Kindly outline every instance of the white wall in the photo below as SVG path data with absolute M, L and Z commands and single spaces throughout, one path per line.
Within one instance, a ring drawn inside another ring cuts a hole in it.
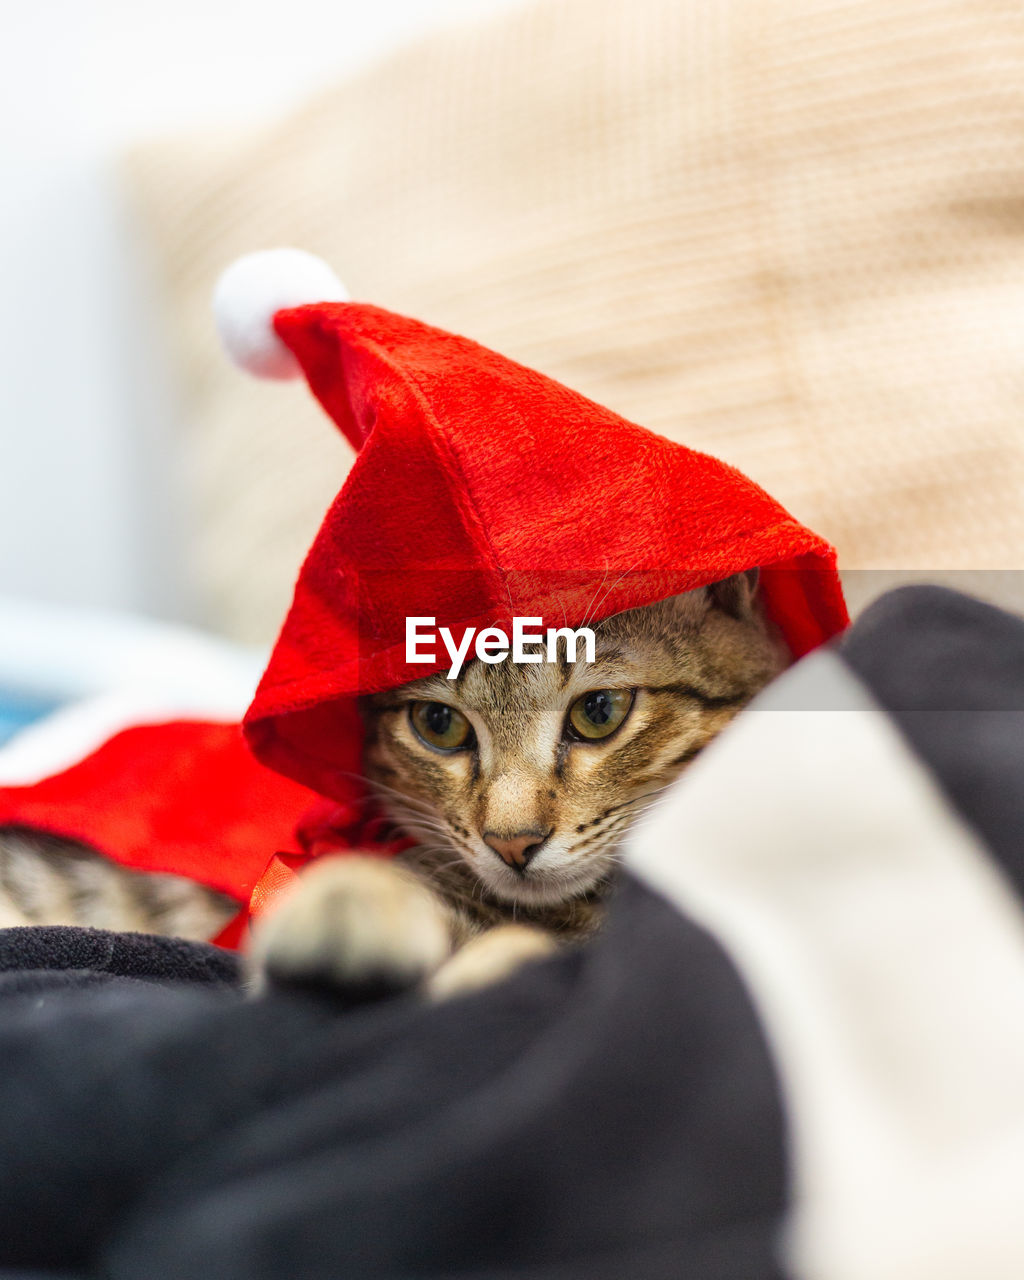
M 176 538 L 186 516 L 174 466 L 175 397 L 156 336 L 144 272 L 118 204 L 111 163 L 125 143 L 211 121 L 248 120 L 286 108 L 322 83 L 383 54 L 427 29 L 455 21 L 482 20 L 517 0 L 173 0 L 0 0 L 0 592 L 41 600 L 116 607 L 187 619 L 192 612 L 189 588 L 177 569 Z

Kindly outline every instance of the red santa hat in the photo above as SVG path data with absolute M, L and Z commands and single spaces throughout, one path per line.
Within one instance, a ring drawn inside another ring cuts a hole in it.
M 0 787 L 0 823 L 33 826 L 78 839 L 129 867 L 191 875 L 261 909 L 311 855 L 342 847 L 396 850 L 402 840 L 378 821 L 360 784 L 362 731 L 355 698 L 442 669 L 406 660 L 406 617 L 432 617 L 459 639 L 467 627 L 510 626 L 514 617 L 540 617 L 546 626 L 579 625 L 759 566 L 765 605 L 797 657 L 832 636 L 848 622 L 831 547 L 733 468 L 635 426 L 580 395 L 465 339 L 366 304 L 352 303 L 324 263 L 294 249 L 243 258 L 224 274 L 214 302 L 224 342 L 239 364 L 267 377 L 302 375 L 359 454 L 300 571 L 293 602 L 243 726 L 253 756 L 245 749 L 237 725 L 197 722 L 128 726 L 84 759 L 41 781 Z M 246 927 L 244 911 L 220 938 L 235 943 Z
M 839 632 L 848 621 L 831 547 L 734 468 L 638 427 L 557 382 L 471 341 L 368 304 L 348 301 L 344 287 L 321 261 L 295 249 L 250 254 L 227 269 L 215 293 L 215 313 L 227 350 L 244 369 L 273 378 L 301 375 L 359 454 L 300 571 L 291 607 L 243 725 L 249 745 L 261 762 L 329 797 L 344 798 L 360 765 L 361 733 L 356 696 L 396 686 L 447 666 L 443 649 L 434 667 L 406 661 L 406 617 L 431 617 L 458 637 L 469 627 L 500 626 L 509 631 L 513 617 L 541 617 L 550 626 L 576 626 L 759 566 L 765 606 L 797 657 Z

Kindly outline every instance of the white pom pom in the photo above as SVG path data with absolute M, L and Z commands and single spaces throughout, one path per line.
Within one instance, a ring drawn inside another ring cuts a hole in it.
M 227 353 L 238 366 L 259 377 L 281 379 L 296 377 L 301 372 L 294 356 L 277 335 L 272 323 L 274 314 L 281 309 L 312 303 L 348 300 L 349 294 L 329 266 L 318 257 L 299 249 L 280 248 L 252 253 L 239 258 L 222 273 L 214 291 L 213 308 L 216 325 Z

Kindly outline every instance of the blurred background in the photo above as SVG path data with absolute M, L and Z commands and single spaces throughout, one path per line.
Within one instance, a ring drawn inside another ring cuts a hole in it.
M 197 154 L 211 130 L 224 130 L 225 157 L 250 144 L 250 131 L 282 120 L 313 93 L 361 71 L 425 31 L 502 11 L 505 0 L 382 0 L 372 6 L 336 0 L 293 0 L 286 10 L 269 0 L 181 0 L 173 6 L 128 0 L 43 0 L 34 6 L 3 0 L 0 75 L 2 174 L 0 181 L 0 351 L 3 355 L 0 382 L 0 591 L 51 601 L 116 607 L 173 617 L 215 614 L 181 553 L 190 528 L 185 453 L 202 426 L 202 408 L 182 382 L 172 275 L 164 258 L 168 245 L 133 205 L 126 159 L 152 139 L 181 138 L 185 173 L 193 130 Z M 176 185 L 173 162 L 162 171 L 171 188 Z M 205 199 L 217 200 L 216 182 L 209 183 Z
M 355 295 L 471 335 L 570 384 L 635 420 L 738 465 L 839 548 L 854 606 L 898 576 L 976 573 L 986 595 L 1011 598 L 1024 550 L 1024 14 L 1016 0 L 392 0 L 180 1 L 173 6 L 117 0 L 2 0 L 0 206 L 0 684 L 29 693 L 100 660 L 100 685 L 156 622 L 193 625 L 242 646 L 266 646 L 283 615 L 298 564 L 351 459 L 303 385 L 252 385 L 223 361 L 209 318 L 208 295 L 220 269 L 241 251 L 293 243 L 328 258 Z

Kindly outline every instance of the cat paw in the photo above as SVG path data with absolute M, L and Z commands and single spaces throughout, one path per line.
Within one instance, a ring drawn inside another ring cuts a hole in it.
M 375 857 L 348 854 L 319 859 L 304 871 L 275 907 L 255 926 L 248 953 L 248 964 L 257 992 L 272 983 L 326 986 L 360 999 L 371 999 L 414 988 L 443 964 L 452 946 L 444 905 L 415 876 L 393 862 Z
M 427 992 L 433 999 L 444 999 L 484 988 L 502 980 L 525 964 L 549 956 L 557 950 L 557 943 L 550 933 L 526 925 L 510 924 L 495 927 L 473 938 L 440 966 L 428 980 Z

